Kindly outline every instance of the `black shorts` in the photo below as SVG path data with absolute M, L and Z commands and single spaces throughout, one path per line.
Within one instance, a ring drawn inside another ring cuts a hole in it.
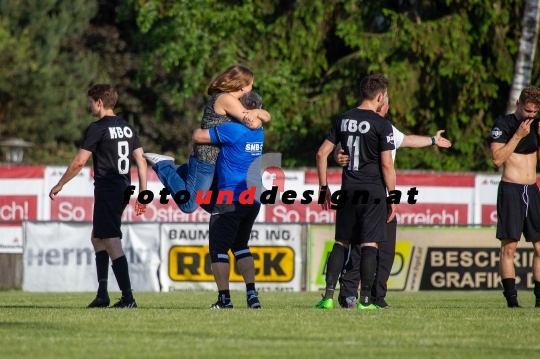
M 527 242 L 534 242 L 540 239 L 540 193 L 536 184 L 527 185 L 505 182 L 501 181 L 498 188 L 497 205 L 497 226 L 496 237 L 499 239 L 514 239 L 520 241 L 522 232 Z
M 106 200 L 100 196 L 95 199 L 93 214 L 93 238 L 122 238 L 121 225 L 121 217 L 123 212 L 127 205 L 123 203 L 123 197 L 110 197 Z
M 356 204 L 352 203 L 353 197 L 349 195 L 343 208 L 337 210 L 336 216 L 335 233 L 335 240 L 345 243 L 352 243 L 350 242 L 363 243 L 382 242 L 386 240 L 386 228 L 387 210 L 386 197 L 381 198 L 369 197 L 368 204 L 362 204 L 362 199 Z M 378 204 L 373 202 L 378 199 Z
M 228 252 L 230 249 L 237 260 L 246 256 L 251 256 L 248 245 L 251 234 L 251 230 L 260 210 L 260 204 L 241 204 L 237 201 L 230 204 L 223 203 L 214 205 L 209 225 L 209 248 L 212 263 L 217 262 L 228 262 Z

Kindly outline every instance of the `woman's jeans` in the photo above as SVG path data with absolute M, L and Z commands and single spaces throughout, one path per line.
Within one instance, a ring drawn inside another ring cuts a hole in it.
M 188 164 L 184 164 L 175 169 L 174 161 L 161 161 L 151 166 L 162 183 L 171 193 L 174 199 L 178 192 L 183 191 L 187 191 L 190 195 L 189 200 L 185 203 L 180 204 L 175 201 L 180 209 L 185 213 L 191 213 L 195 211 L 199 205 L 196 202 L 197 193 L 200 189 L 205 192 L 211 188 L 214 179 L 215 165 L 209 163 L 198 159 L 191 155 Z M 205 210 L 210 211 L 212 204 L 200 206 Z M 179 200 L 186 197 L 180 196 Z

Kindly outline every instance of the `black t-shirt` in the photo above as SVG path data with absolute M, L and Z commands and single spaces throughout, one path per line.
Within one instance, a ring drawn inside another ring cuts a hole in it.
M 342 114 L 334 124 L 327 138 L 331 142 L 335 144 L 340 142 L 343 149 L 350 158 L 348 166 L 343 168 L 342 181 L 342 190 L 368 190 L 372 196 L 386 196 L 384 180 L 383 179 L 380 152 L 395 149 L 392 126 L 390 122 L 373 111 L 355 108 Z
M 518 128 L 521 122 L 517 120 L 514 114 L 512 114 L 501 117 L 495 121 L 491 133 L 490 143 L 501 143 L 506 144 L 512 137 Z M 528 154 L 536 152 L 539 148 L 538 129 L 538 119 L 536 119 L 531 123 L 529 134 L 520 140 L 513 153 L 524 154 Z
M 121 118 L 116 116 L 105 116 L 99 120 L 90 124 L 86 131 L 84 140 L 80 148 L 92 152 L 94 171 L 95 188 L 96 194 L 101 193 L 115 194 L 122 195 L 126 187 L 130 185 L 131 181 L 130 168 L 133 162 L 132 153 L 134 150 L 141 147 L 140 140 L 135 130 L 131 125 Z

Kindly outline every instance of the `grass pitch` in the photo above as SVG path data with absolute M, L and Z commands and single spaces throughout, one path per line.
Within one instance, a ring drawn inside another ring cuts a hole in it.
M 538 358 L 540 351 L 538 332 L 540 325 L 540 308 L 507 309 L 501 292 L 424 292 L 414 293 L 390 292 L 387 300 L 395 307 L 389 310 L 365 311 L 340 309 L 328 310 L 315 310 L 309 308 L 320 300 L 319 293 L 260 293 L 263 310 L 248 310 L 245 306 L 245 294 L 240 292 L 232 292 L 234 310 L 210 310 L 206 308 L 217 299 L 214 292 L 134 293 L 140 308 L 132 310 L 104 309 L 86 309 L 85 306 L 94 298 L 92 293 L 27 293 L 16 291 L 0 292 L 0 358 L 88 358 L 92 359 L 111 358 L 323 358 L 471 358 Z M 532 292 L 521 291 L 518 296 L 522 305 L 529 306 L 535 302 Z

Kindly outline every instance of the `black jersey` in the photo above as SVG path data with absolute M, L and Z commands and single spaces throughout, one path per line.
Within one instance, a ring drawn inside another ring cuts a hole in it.
M 96 191 L 122 194 L 126 187 L 130 185 L 131 181 L 130 168 L 133 162 L 132 153 L 134 150 L 141 147 L 140 140 L 137 133 L 131 125 L 121 118 L 116 116 L 105 116 L 99 120 L 90 124 L 86 131 L 84 140 L 81 148 L 92 152 L 95 186 Z
M 512 137 L 518 128 L 521 122 L 517 120 L 514 114 L 512 114 L 501 117 L 495 121 L 491 133 L 490 143 L 501 143 L 506 144 Z M 529 134 L 520 140 L 513 153 L 524 154 L 528 154 L 536 152 L 539 148 L 538 129 L 538 119 L 536 119 L 531 123 Z
M 372 189 L 378 190 L 373 194 L 385 196 L 385 187 L 383 178 L 380 152 L 395 149 L 392 126 L 390 122 L 373 111 L 355 108 L 342 114 L 334 124 L 327 138 L 331 142 L 335 144 L 340 142 L 343 149 L 350 158 L 349 165 L 343 168 L 342 181 L 342 190 Z

